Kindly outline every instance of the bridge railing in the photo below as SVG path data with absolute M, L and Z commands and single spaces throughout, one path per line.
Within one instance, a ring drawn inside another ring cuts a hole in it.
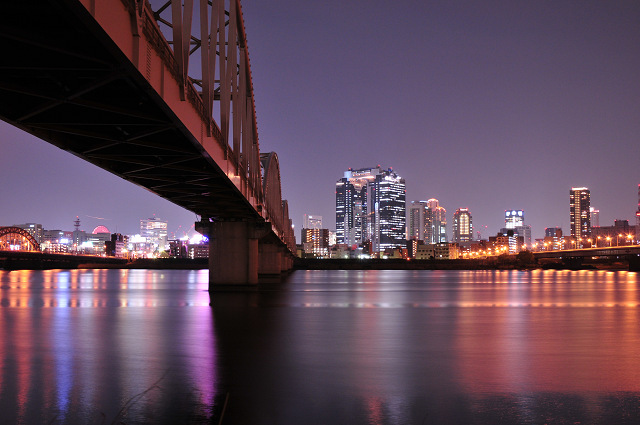
M 282 198 L 275 199 L 265 193 L 266 182 L 261 178 L 261 160 L 249 59 L 240 0 L 169 0 L 154 12 L 149 2 L 145 0 L 145 15 L 154 21 L 152 30 L 155 37 L 162 33 L 159 22 L 171 28 L 172 42 L 163 37 L 162 51 L 172 50 L 171 68 L 178 79 L 184 83 L 186 96 L 197 108 L 205 121 L 210 121 L 210 129 L 237 169 L 237 173 L 245 180 L 258 204 L 264 205 L 267 220 L 272 222 L 280 237 L 284 240 L 293 236 L 293 230 L 289 231 L 290 220 L 281 218 Z M 189 59 L 196 51 L 200 52 L 200 78 L 189 76 Z M 192 20 L 195 16 L 200 34 L 192 35 Z M 219 121 L 214 120 L 214 101 L 218 101 Z M 287 243 L 295 251 L 295 236 L 292 243 Z M 163 17 L 170 7 L 171 17 Z M 201 91 L 196 90 L 196 84 L 201 87 Z M 197 2 L 198 7 L 194 15 L 194 8 Z M 278 168 L 278 187 L 280 177 Z

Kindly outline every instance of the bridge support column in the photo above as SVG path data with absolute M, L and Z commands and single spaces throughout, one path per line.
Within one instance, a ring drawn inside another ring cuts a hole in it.
M 582 268 L 583 261 L 583 257 L 566 257 L 562 259 L 563 265 L 567 268 L 571 270 L 578 270 Z
M 282 253 L 282 249 L 275 244 L 267 243 L 263 243 L 258 246 L 259 254 L 259 266 L 258 273 L 261 275 L 278 275 L 281 273 Z
M 258 281 L 258 235 L 254 223 L 242 221 L 226 221 L 210 222 L 204 221 L 196 223 L 196 230 L 201 233 L 207 235 L 209 239 L 209 290 L 213 291 L 226 285 L 256 285 Z
M 628 267 L 629 271 L 640 271 L 640 256 L 636 255 L 632 255 L 628 257 Z
M 284 249 L 283 251 L 281 265 L 281 271 L 284 272 L 288 272 L 291 270 L 292 266 L 292 258 Z

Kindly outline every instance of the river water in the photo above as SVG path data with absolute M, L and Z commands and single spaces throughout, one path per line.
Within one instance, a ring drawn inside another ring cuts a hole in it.
M 207 293 L 208 272 L 177 270 L 0 271 L 0 424 L 187 424 L 191 423 L 238 424 L 545 424 L 638 423 L 640 419 L 640 281 L 638 273 L 591 271 L 297 271 L 280 283 L 264 283 L 254 292 Z

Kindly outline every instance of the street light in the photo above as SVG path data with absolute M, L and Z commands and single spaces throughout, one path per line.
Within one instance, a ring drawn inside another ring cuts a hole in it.
M 609 236 L 607 236 L 606 239 L 609 243 L 609 247 L 611 247 L 611 239 L 613 239 Z
M 618 234 L 616 237 L 616 246 L 619 246 L 619 237 L 620 237 L 624 236 L 622 234 Z

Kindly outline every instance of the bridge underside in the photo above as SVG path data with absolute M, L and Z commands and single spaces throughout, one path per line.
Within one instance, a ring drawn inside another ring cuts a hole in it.
M 200 226 L 212 238 L 210 286 L 227 283 L 256 283 L 258 272 L 276 274 L 291 268 L 291 254 L 283 241 L 273 234 L 271 223 L 265 220 L 263 207 L 249 191 L 233 164 L 226 160 L 235 153 L 227 143 L 209 133 L 211 120 L 202 116 L 188 95 L 186 102 L 177 95 L 181 83 L 171 71 L 172 57 L 153 49 L 147 35 L 141 34 L 128 10 L 136 3 L 123 0 L 90 2 L 89 9 L 101 7 L 103 20 L 99 22 L 79 0 L 21 0 L 4 2 L 0 20 L 0 42 L 3 59 L 0 66 L 0 119 L 156 194 L 201 216 L 203 220 Z M 122 40 L 114 41 L 101 25 L 108 25 L 112 34 L 123 35 L 127 46 L 146 46 L 144 50 L 134 51 L 135 64 L 121 48 Z M 117 10 L 119 19 L 106 19 L 109 9 Z M 241 230 L 244 235 L 241 239 L 234 233 Z M 211 132 L 221 134 L 217 126 Z
M 223 171 L 209 156 L 131 63 L 105 34 L 82 6 L 72 1 L 21 0 L 3 3 L 3 10 L 0 16 L 0 44 L 3 48 L 3 59 L 0 68 L 0 118 L 46 141 L 204 217 L 244 219 L 261 219 L 249 202 L 242 202 L 242 196 Z

